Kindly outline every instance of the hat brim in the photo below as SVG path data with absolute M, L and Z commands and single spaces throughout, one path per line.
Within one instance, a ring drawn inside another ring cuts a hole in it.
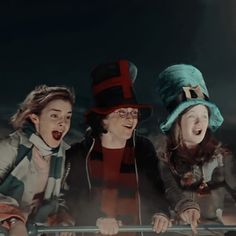
M 144 120 L 148 119 L 152 114 L 152 112 L 153 110 L 151 105 L 143 104 L 121 104 L 116 106 L 107 108 L 95 107 L 90 109 L 85 115 L 86 116 L 88 115 L 92 112 L 103 115 L 107 115 L 113 112 L 118 109 L 123 108 L 136 108 L 140 111 L 140 115 L 139 120 L 143 121 Z
M 201 104 L 207 106 L 210 111 L 209 122 L 209 127 L 213 132 L 217 130 L 222 124 L 224 120 L 218 108 L 214 103 L 201 99 L 192 99 L 181 103 L 170 113 L 164 122 L 160 124 L 160 128 L 163 133 L 165 133 L 170 130 L 170 129 L 176 120 L 183 111 L 189 107 L 192 106 Z

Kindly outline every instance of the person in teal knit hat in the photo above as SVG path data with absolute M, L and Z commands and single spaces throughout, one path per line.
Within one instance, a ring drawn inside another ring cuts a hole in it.
M 28 236 L 26 225 L 29 223 L 34 224 L 36 223 L 50 225 L 73 225 L 74 222 L 61 198 L 60 192 L 64 177 L 65 171 L 64 172 L 65 152 L 70 146 L 64 142 L 63 138 L 67 133 L 70 127 L 72 112 L 72 107 L 74 103 L 74 93 L 69 88 L 62 86 L 50 86 L 42 85 L 37 87 L 29 93 L 21 104 L 16 112 L 11 118 L 11 124 L 16 130 L 4 139 L 0 141 L 0 226 L 8 230 L 10 236 Z M 73 234 L 64 232 L 59 235 L 68 236 Z
M 160 124 L 160 128 L 163 134 L 158 137 L 156 141 L 156 149 L 160 164 L 161 175 L 166 189 L 166 196 L 170 203 L 174 215 L 180 222 L 184 222 L 191 225 L 193 231 L 196 232 L 196 228 L 199 222 L 204 223 L 224 223 L 223 215 L 225 190 L 230 190 L 234 198 L 236 195 L 236 175 L 235 171 L 236 165 L 235 159 L 230 151 L 219 141 L 214 137 L 213 132 L 217 130 L 223 123 L 223 118 L 218 107 L 210 100 L 209 95 L 202 73 L 195 67 L 191 65 L 181 64 L 177 64 L 169 67 L 160 73 L 157 82 L 156 90 L 160 97 L 163 104 L 168 112 L 166 119 Z

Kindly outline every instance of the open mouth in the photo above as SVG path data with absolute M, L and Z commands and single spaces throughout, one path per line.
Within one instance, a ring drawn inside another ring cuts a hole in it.
M 61 132 L 54 130 L 53 132 L 52 130 L 52 135 L 55 140 L 59 141 L 61 139 L 63 132 Z
M 128 129 L 132 129 L 134 127 L 131 125 L 124 125 L 124 127 Z
M 196 135 L 200 135 L 202 132 L 202 130 L 200 129 L 195 129 L 197 130 L 193 130 L 193 133 Z

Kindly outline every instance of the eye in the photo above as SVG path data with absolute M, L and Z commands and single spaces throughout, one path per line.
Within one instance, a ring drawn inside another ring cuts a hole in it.
M 55 119 L 59 117 L 58 116 L 57 114 L 51 114 L 50 117 Z
M 138 117 L 139 113 L 139 111 L 137 110 L 133 110 L 132 112 L 131 110 L 131 115 L 136 118 Z
M 121 118 L 122 117 L 126 117 L 127 112 L 123 110 L 119 110 L 118 112 Z
M 71 120 L 71 117 L 73 116 L 70 115 L 66 117 L 67 120 Z
M 190 114 L 186 117 L 189 118 L 195 118 L 195 115 L 191 114 Z

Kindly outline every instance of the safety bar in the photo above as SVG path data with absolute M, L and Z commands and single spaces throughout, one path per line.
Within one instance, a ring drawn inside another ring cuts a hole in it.
M 99 232 L 98 227 L 94 226 L 44 226 L 32 225 L 28 225 L 28 232 L 29 236 L 37 236 L 38 234 L 45 233 L 58 233 L 63 232 L 82 233 L 95 233 Z M 225 231 L 223 232 L 232 231 L 236 231 L 236 225 L 212 225 L 208 224 L 210 225 L 200 225 L 197 227 L 197 231 L 212 231 L 210 232 L 217 231 Z M 119 228 L 119 232 L 153 232 L 152 226 L 148 225 L 137 226 L 135 225 L 133 226 L 123 226 Z M 170 232 L 191 231 L 191 227 L 188 225 L 181 225 L 177 226 L 173 226 L 167 229 L 167 232 Z M 0 236 L 8 236 L 8 232 L 2 227 L 0 227 Z
M 94 226 L 61 226 L 49 227 L 45 226 L 29 225 L 28 230 L 29 236 L 37 236 L 37 234 L 44 233 L 55 233 L 64 232 L 83 233 L 95 233 L 99 232 L 98 227 Z M 236 231 L 236 225 L 200 225 L 197 227 L 197 231 L 225 231 L 223 232 L 232 231 Z M 133 225 L 135 226 L 123 226 L 119 228 L 119 232 L 153 232 L 152 226 L 148 225 L 139 226 Z M 189 225 L 181 225 L 179 226 L 173 226 L 167 229 L 167 233 L 168 232 L 193 231 Z

